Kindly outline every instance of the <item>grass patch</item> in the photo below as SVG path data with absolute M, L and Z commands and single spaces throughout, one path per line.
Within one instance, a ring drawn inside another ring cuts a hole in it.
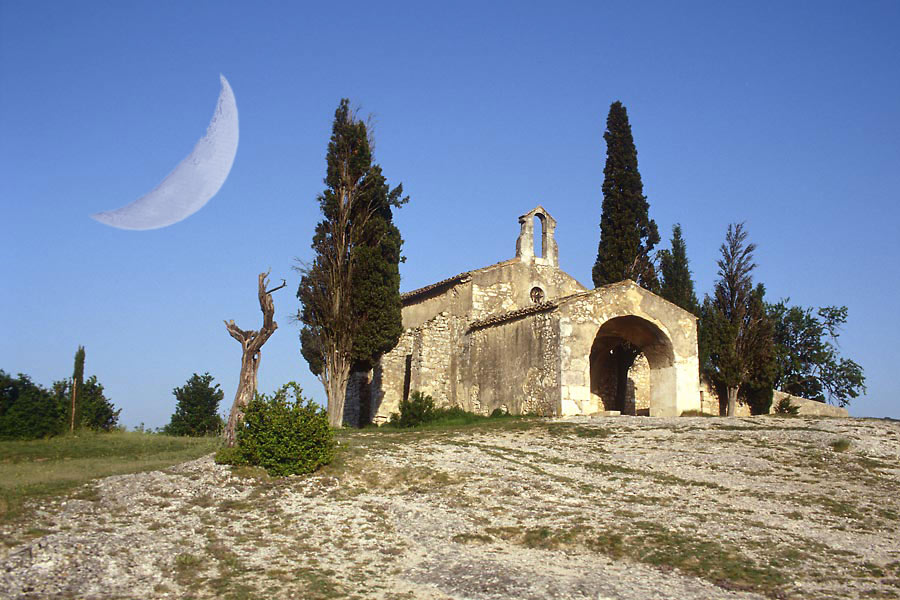
M 75 435 L 38 440 L 18 441 L 0 441 L 0 521 L 11 521 L 22 517 L 25 511 L 24 505 L 28 500 L 64 494 L 94 479 L 108 476 L 161 469 L 202 456 L 215 450 L 219 443 L 218 438 L 199 438 L 177 437 L 136 432 L 117 432 L 103 433 L 81 432 Z
M 718 416 L 698 410 L 693 409 L 691 410 L 684 411 L 679 415 L 682 417 L 709 417 Z
M 851 443 L 849 439 L 845 438 L 840 438 L 833 441 L 829 444 L 832 449 L 836 452 L 844 452 L 850 449 Z
M 490 537 L 506 540 L 525 547 L 552 550 L 562 547 L 579 546 L 615 558 L 627 558 L 659 567 L 675 568 L 685 573 L 702 578 L 731 589 L 751 590 L 766 593 L 774 593 L 789 580 L 785 575 L 770 565 L 759 565 L 733 545 L 686 534 L 649 521 L 631 521 L 619 528 L 596 531 L 581 526 L 566 529 L 505 527 L 488 528 L 484 531 Z

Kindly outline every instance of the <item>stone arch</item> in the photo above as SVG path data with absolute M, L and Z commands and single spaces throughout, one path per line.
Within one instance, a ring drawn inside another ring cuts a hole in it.
M 622 391 L 622 386 L 628 384 L 629 369 L 637 356 L 644 356 L 649 370 L 648 381 L 640 383 L 649 387 L 649 405 L 646 412 L 638 413 L 653 416 L 667 412 L 674 406 L 677 391 L 673 343 L 668 334 L 650 320 L 634 315 L 626 315 L 609 319 L 600 326 L 592 344 L 590 355 L 590 384 L 592 396 L 598 397 L 603 410 L 617 410 L 626 413 L 624 402 L 628 397 L 629 390 Z M 623 362 L 630 354 L 632 359 L 623 369 Z

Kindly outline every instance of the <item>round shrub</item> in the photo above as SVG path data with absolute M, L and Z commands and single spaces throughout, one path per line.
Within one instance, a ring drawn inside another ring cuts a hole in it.
M 331 461 L 335 451 L 334 434 L 329 425 L 326 411 L 301 395 L 301 388 L 293 381 L 281 387 L 273 396 L 258 395 L 247 406 L 242 424 L 237 435 L 237 450 L 231 462 L 263 467 L 270 475 L 279 476 L 310 473 Z
M 393 413 L 390 420 L 394 426 L 403 428 L 420 426 L 434 421 L 437 415 L 434 402 L 431 396 L 418 391 L 413 391 L 409 398 L 399 402 L 399 414 Z

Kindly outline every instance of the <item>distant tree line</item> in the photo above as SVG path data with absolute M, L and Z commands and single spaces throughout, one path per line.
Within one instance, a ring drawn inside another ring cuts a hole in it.
M 750 243 L 744 223 L 729 224 L 717 263 L 718 277 L 711 295 L 705 294 L 702 304 L 697 300 L 681 224 L 673 226 L 670 248 L 651 253 L 660 240 L 655 222 L 649 218 L 649 206 L 638 169 L 637 153 L 626 109 L 618 100 L 611 105 L 604 135 L 607 145 L 600 226 L 601 234 L 593 275 L 595 287 L 628 279 L 698 316 L 700 376 L 709 381 L 726 402 L 726 414 L 734 415 L 737 401 L 745 401 L 754 413 L 768 413 L 774 388 L 812 400 L 844 406 L 865 391 L 865 377 L 861 365 L 840 355 L 837 342 L 841 327 L 847 323 L 848 311 L 846 306 L 825 306 L 817 309 L 789 305 L 789 299 L 770 304 L 765 297 L 765 286 L 753 281 L 755 243 Z M 629 369 L 640 351 L 624 340 L 613 352 L 618 371 Z
M 31 439 L 49 437 L 81 429 L 108 431 L 117 426 L 120 412 L 105 395 L 103 387 L 93 375 L 84 380 L 84 347 L 79 347 L 75 357 L 75 365 L 72 378 L 56 381 L 49 390 L 34 382 L 25 373 L 14 377 L 0 369 L 0 439 Z

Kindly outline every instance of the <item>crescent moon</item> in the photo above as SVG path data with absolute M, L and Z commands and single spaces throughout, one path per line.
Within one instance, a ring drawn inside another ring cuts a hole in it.
M 91 215 L 93 219 L 116 228 L 131 230 L 147 230 L 165 227 L 183 220 L 201 209 L 220 189 L 230 173 L 237 151 L 239 134 L 237 109 L 232 89 L 224 76 L 220 74 L 221 90 L 215 112 L 204 136 L 197 143 L 190 154 L 176 166 L 174 170 L 151 191 L 133 202 L 120 208 Z

